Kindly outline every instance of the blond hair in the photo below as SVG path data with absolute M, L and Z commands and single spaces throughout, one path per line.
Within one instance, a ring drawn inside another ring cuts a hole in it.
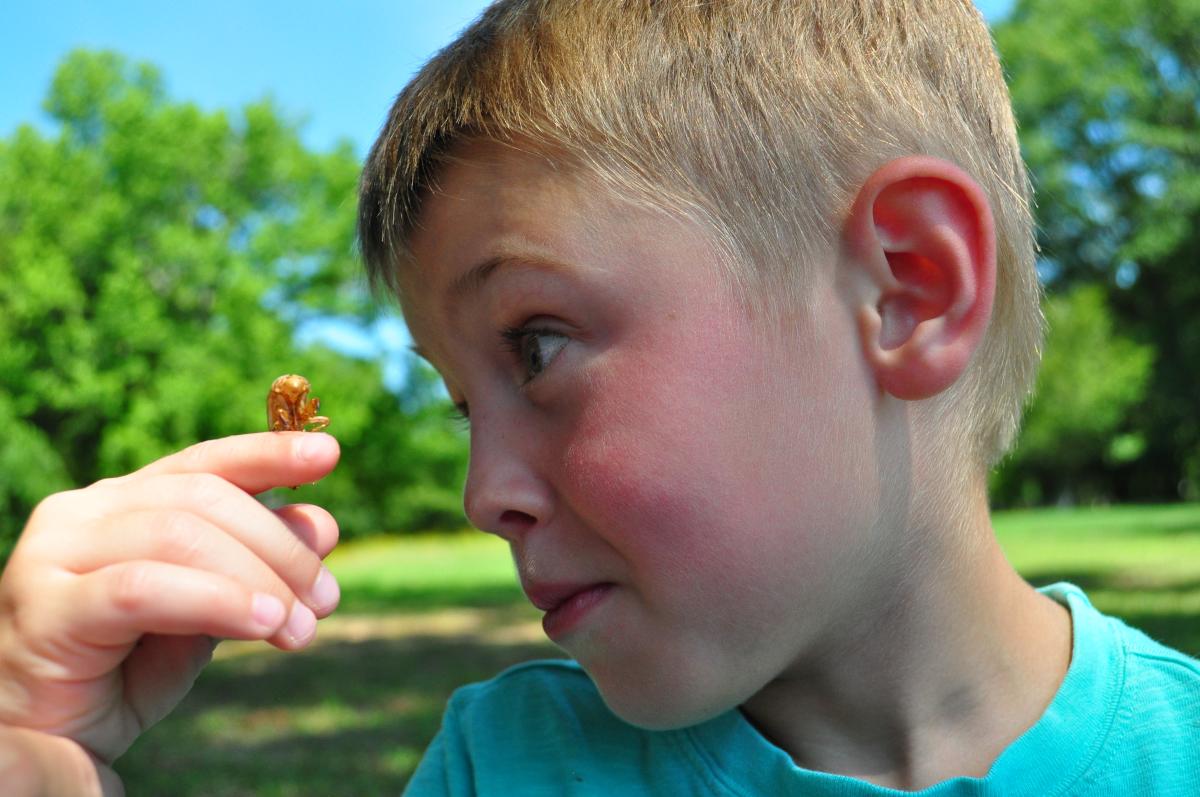
M 474 138 L 526 142 L 585 170 L 631 201 L 682 215 L 710 228 L 728 260 L 730 281 L 747 288 L 772 312 L 805 305 L 816 255 L 836 245 L 842 221 L 864 179 L 889 159 L 920 152 L 953 161 L 975 178 L 992 202 L 997 234 L 997 286 L 991 326 L 966 375 L 936 401 L 948 402 L 954 428 L 977 462 L 991 466 L 1010 447 L 1039 362 L 1043 327 L 1030 212 L 1031 190 L 1019 149 L 1008 91 L 985 22 L 968 0 L 500 0 L 427 64 L 398 97 L 369 155 L 360 185 L 359 241 L 373 287 L 399 291 L 398 271 L 411 256 L 406 244 L 440 165 L 455 146 Z

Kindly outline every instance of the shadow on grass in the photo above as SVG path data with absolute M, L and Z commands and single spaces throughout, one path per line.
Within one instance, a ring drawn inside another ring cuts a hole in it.
M 466 609 L 478 624 L 457 629 L 447 624 L 436 632 L 406 631 L 324 642 L 303 653 L 283 654 L 268 648 L 217 661 L 205 671 L 184 704 L 117 763 L 130 795 L 178 795 L 182 797 L 307 797 L 311 795 L 399 795 L 437 728 L 447 699 L 456 687 L 490 677 L 518 661 L 562 655 L 550 642 L 532 643 L 527 636 L 489 633 L 528 627 L 532 614 L 517 585 L 446 585 L 435 586 L 357 587 L 344 592 L 340 614 L 362 615 L 365 622 L 381 627 L 397 619 L 432 629 L 439 621 L 437 611 Z M 1149 570 L 1122 569 L 1117 565 L 1110 569 L 1061 568 L 1022 572 L 1035 587 L 1066 580 L 1083 588 L 1097 607 L 1170 646 L 1195 656 L 1200 653 L 1200 579 L 1193 574 L 1173 580 Z
M 1084 590 L 1093 604 L 1103 613 L 1114 616 L 1158 641 L 1194 657 L 1200 657 L 1200 578 L 1173 579 L 1160 577 L 1148 572 L 1116 569 L 1104 570 L 1063 569 L 1022 573 L 1032 585 L 1039 587 L 1062 581 L 1070 582 Z
M 1192 518 L 1181 518 L 1179 519 L 1166 519 L 1151 523 L 1149 531 L 1163 536 L 1192 535 L 1200 534 L 1200 522 Z
M 508 666 L 527 660 L 563 655 L 552 644 L 486 642 L 479 634 L 415 634 L 398 638 L 326 643 L 303 653 L 285 654 L 270 650 L 215 662 L 203 674 L 185 702 L 162 724 L 143 737 L 117 765 L 131 795 L 203 795 L 210 797 L 329 795 L 399 795 L 438 726 L 447 698 L 457 686 L 491 677 Z

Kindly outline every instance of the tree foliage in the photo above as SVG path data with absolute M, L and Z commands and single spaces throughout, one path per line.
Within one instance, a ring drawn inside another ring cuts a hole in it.
M 1107 479 L 1106 494 L 1119 499 L 1171 499 L 1181 494 L 1200 497 L 1200 270 L 1200 16 L 1200 0 L 1018 0 L 1012 15 L 995 29 L 998 47 L 1009 76 L 1024 149 L 1039 197 L 1037 217 L 1048 289 L 1063 292 L 1078 284 L 1099 285 L 1112 309 L 1116 332 L 1155 350 L 1154 365 L 1144 397 L 1130 408 L 1129 428 L 1145 440 L 1140 456 L 1121 463 L 1097 461 L 1093 480 Z M 1092 360 L 1086 348 L 1076 354 L 1085 362 Z
M 1102 287 L 1088 284 L 1049 297 L 1045 309 L 1049 331 L 1034 401 L 1026 415 L 1018 446 L 992 480 L 993 500 L 1001 504 L 1040 504 L 1049 500 L 1098 501 L 1107 497 L 1108 484 L 1096 474 L 1097 464 L 1120 465 L 1139 459 L 1145 450 L 1144 434 L 1129 427 L 1129 409 L 1144 398 L 1153 360 L 1153 349 L 1114 334 L 1111 314 Z
M 315 317 L 336 316 L 366 325 L 381 312 L 367 294 L 353 246 L 355 184 L 360 166 L 348 143 L 326 154 L 307 151 L 295 126 L 266 100 L 233 115 L 171 100 L 156 69 L 107 52 L 78 51 L 64 59 L 44 102 L 57 127 L 50 137 L 24 125 L 0 145 L 0 415 L 6 422 L 0 441 L 0 552 L 21 526 L 33 504 L 48 493 L 124 472 L 198 440 L 265 428 L 265 391 L 279 373 L 299 372 L 310 378 L 343 448 L 343 464 L 324 483 L 295 496 L 337 504 L 344 533 L 462 524 L 457 488 L 465 462 L 465 446 L 429 400 L 401 412 L 400 399 L 384 390 L 380 362 L 351 358 L 319 346 L 299 348 L 294 341 L 297 326 Z

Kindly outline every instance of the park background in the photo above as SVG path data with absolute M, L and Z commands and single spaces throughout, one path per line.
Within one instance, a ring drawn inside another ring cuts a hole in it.
M 262 646 L 226 643 L 184 705 L 117 764 L 133 794 L 397 794 L 434 730 L 449 690 L 531 656 L 555 655 L 517 587 L 502 542 L 464 531 L 460 489 L 466 465 L 466 432 L 451 420 L 437 379 L 413 356 L 395 307 L 370 297 L 355 252 L 353 229 L 357 172 L 395 94 L 421 64 L 482 10 L 483 2 L 69 2 L 6 8 L 0 20 L 0 419 L 0 562 L 32 509 L 45 495 L 130 470 L 197 440 L 263 428 L 266 385 L 281 372 L 309 376 L 344 450 L 341 468 L 295 497 L 332 508 L 347 542 L 329 560 L 343 587 L 344 602 L 309 652 L 286 657 Z M 1013 94 L 1024 152 L 1034 178 L 1048 337 L 1037 391 L 1016 450 L 991 477 L 996 526 L 1011 560 L 1032 583 L 1074 580 L 1101 606 L 1189 653 L 1200 654 L 1200 44 L 1200 0 L 997 0 L 979 3 L 993 30 Z M 268 504 L 294 499 L 267 493 Z

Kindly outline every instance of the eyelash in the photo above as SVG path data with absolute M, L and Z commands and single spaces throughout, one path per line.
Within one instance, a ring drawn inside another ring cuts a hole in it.
M 561 331 L 544 327 L 530 326 L 524 327 L 507 327 L 501 330 L 500 334 L 504 347 L 513 354 L 522 368 L 527 366 L 525 359 L 525 344 L 533 338 L 544 337 L 567 338 Z M 526 374 L 522 384 L 527 384 L 539 376 L 549 365 L 560 350 L 561 346 L 548 360 L 542 363 L 541 368 L 537 373 Z
M 451 405 L 447 410 L 448 417 L 454 422 L 465 428 L 469 426 L 470 422 L 468 405 L 464 402 L 459 402 Z
M 523 368 L 526 364 L 524 358 L 525 353 L 524 348 L 529 339 L 540 336 L 551 336 L 565 339 L 566 335 L 559 331 L 550 328 L 525 326 L 527 327 L 506 327 L 500 331 L 500 338 L 505 349 L 511 353 L 520 363 Z M 455 402 L 448 410 L 448 414 L 451 419 L 465 427 L 469 427 L 470 423 L 469 405 L 465 402 Z M 532 381 L 548 367 L 550 360 L 542 364 L 541 369 L 537 373 L 526 375 L 522 385 L 527 384 Z M 551 357 L 551 362 L 557 354 L 557 350 Z

